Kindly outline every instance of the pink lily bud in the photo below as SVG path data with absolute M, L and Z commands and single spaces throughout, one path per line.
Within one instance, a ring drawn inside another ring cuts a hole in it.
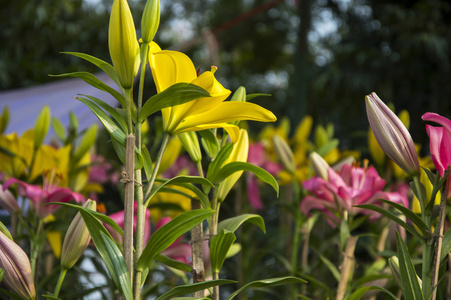
M 20 209 L 16 200 L 12 194 L 9 190 L 3 190 L 3 187 L 0 183 L 0 207 L 1 207 L 7 210 L 12 214 L 21 210 Z
M 36 297 L 35 286 L 33 281 L 31 268 L 29 259 L 22 248 L 0 231 L 0 266 L 4 271 L 4 276 L 2 282 L 4 284 L 24 299 L 35 299 Z
M 387 156 L 409 175 L 416 175 L 420 173 L 420 169 L 419 162 L 413 140 L 410 134 L 399 118 L 394 114 L 388 106 L 384 104 L 380 98 L 374 93 L 373 93 L 365 97 L 366 103 L 366 107 L 368 119 L 372 130 L 378 143 Z
M 78 212 L 69 227 L 64 239 L 61 258 L 61 266 L 66 269 L 71 269 L 81 256 L 88 246 L 91 239 L 91 235 L 90 235 L 85 223 L 80 213 Z M 96 202 L 91 200 L 87 200 L 83 206 L 84 207 L 92 210 L 96 210 Z

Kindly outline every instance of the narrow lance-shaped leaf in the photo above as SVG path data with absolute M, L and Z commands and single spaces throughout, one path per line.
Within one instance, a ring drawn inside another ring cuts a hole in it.
M 378 212 L 394 221 L 398 224 L 400 225 L 413 235 L 415 235 L 422 243 L 426 242 L 425 238 L 419 233 L 411 226 L 404 221 L 402 220 L 392 213 L 382 208 L 375 205 L 365 204 L 366 205 L 361 205 L 355 206 L 360 208 L 369 209 Z
M 226 160 L 230 155 L 233 149 L 233 145 L 232 143 L 228 143 L 222 148 L 221 149 L 217 155 L 217 156 L 210 164 L 208 168 L 207 175 L 207 179 L 211 181 L 212 182 L 216 182 L 217 180 L 217 176 L 220 168 Z
M 186 212 L 178 216 L 160 228 L 152 235 L 138 260 L 136 268 L 138 271 L 142 271 L 148 267 L 149 267 L 155 257 L 176 241 L 179 237 L 189 231 L 214 213 L 213 210 L 198 209 L 196 210 Z
M 139 115 L 138 120 L 139 122 L 143 122 L 146 118 L 152 114 L 161 110 L 161 109 L 178 105 L 192 101 L 201 98 L 206 97 L 210 97 L 209 93 L 199 86 L 193 84 L 187 83 L 176 83 L 165 90 L 153 96 L 146 101 L 143 106 Z
M 220 145 L 218 140 L 215 135 L 211 129 L 207 129 L 207 130 L 198 131 L 201 136 L 201 143 L 203 147 L 203 148 L 211 160 L 215 160 L 216 157 L 220 148 Z
M 94 144 L 96 140 L 97 134 L 97 124 L 94 124 L 86 131 L 81 140 L 80 145 L 76 148 L 74 156 L 74 161 L 77 162 L 87 153 Z
M 51 119 L 51 124 L 54 132 L 60 141 L 65 142 L 66 138 L 66 134 L 64 126 L 62 124 L 57 118 L 53 117 Z
M 243 223 L 248 222 L 258 226 L 263 232 L 266 232 L 265 228 L 265 224 L 263 219 L 261 216 L 254 214 L 244 214 L 242 215 L 241 215 L 224 220 L 219 223 L 217 228 L 218 232 L 222 232 L 220 231 L 225 230 L 232 232 L 235 232 Z
M 375 286 L 365 286 L 359 288 L 351 294 L 351 296 L 347 299 L 350 300 L 360 300 L 363 296 L 363 295 L 369 291 L 381 291 L 391 298 L 391 299 L 398 300 L 399 300 L 396 296 L 391 293 L 391 292 L 384 288 Z
M 397 238 L 397 244 L 399 264 L 402 288 L 405 299 L 420 300 L 424 299 L 421 287 L 420 286 L 414 266 L 405 244 L 397 232 L 396 234 Z
M 220 271 L 225 260 L 228 252 L 230 248 L 236 239 L 235 233 L 226 230 L 222 230 L 221 232 L 213 237 L 211 241 L 210 250 L 210 256 L 212 272 L 217 273 Z
M 187 285 L 178 286 L 173 288 L 164 294 L 157 298 L 157 300 L 176 299 L 173 297 L 189 294 L 216 286 L 227 284 L 233 284 L 237 281 L 223 279 L 219 279 L 217 280 L 205 281 L 203 282 L 195 283 Z
M 116 90 L 101 81 L 93 75 L 91 73 L 85 72 L 72 72 L 74 73 L 69 73 L 57 75 L 51 75 L 49 76 L 56 77 L 64 77 L 62 78 L 72 77 L 79 78 L 83 80 L 87 83 L 96 88 L 110 94 L 120 103 L 122 107 L 126 107 L 126 102 L 125 97 Z
M 279 186 L 275 178 L 267 171 L 261 168 L 250 163 L 242 162 L 231 162 L 220 169 L 215 178 L 217 182 L 220 182 L 226 178 L 230 175 L 238 171 L 249 171 L 256 175 L 259 179 L 268 184 L 272 186 L 277 193 L 278 197 L 279 190 Z
M 293 284 L 306 283 L 308 282 L 304 280 L 296 277 L 290 276 L 286 276 L 288 277 L 275 278 L 260 280 L 254 281 L 247 284 L 233 293 L 228 299 L 229 300 L 233 299 L 234 298 L 240 293 L 245 290 L 252 288 L 263 287 L 268 287 L 281 285 L 288 284 Z
M 50 109 L 48 106 L 44 106 L 44 107 L 40 113 L 35 123 L 34 138 L 34 149 L 35 149 L 39 148 L 46 136 L 50 125 Z

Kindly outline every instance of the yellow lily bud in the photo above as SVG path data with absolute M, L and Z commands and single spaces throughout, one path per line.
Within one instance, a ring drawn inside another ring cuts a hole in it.
M 134 23 L 130 9 L 126 0 L 114 0 L 110 16 L 109 31 L 109 49 L 112 62 L 119 79 L 120 83 L 124 89 L 128 89 L 132 87 L 134 78 L 137 70 L 136 66 L 139 64 L 139 48 Z
M 229 157 L 224 163 L 223 165 L 233 162 L 246 162 L 248 157 L 249 145 L 249 141 L 248 132 L 244 129 L 240 129 L 240 132 L 238 140 L 233 146 L 232 152 Z M 244 171 L 240 171 L 234 173 L 228 177 L 222 182 L 218 185 L 218 198 L 220 202 L 224 201 L 224 200 L 229 192 L 241 176 Z
M 72 268 L 81 256 L 86 249 L 89 244 L 91 237 L 84 221 L 80 213 L 78 213 L 75 217 L 69 227 L 64 240 L 61 258 L 61 264 L 62 268 L 68 269 Z M 91 200 L 87 200 L 83 207 L 93 210 L 96 210 L 96 202 Z
M 142 39 L 143 43 L 150 43 L 153 39 L 159 26 L 160 20 L 160 0 L 148 0 L 144 9 L 141 22 Z
M 193 161 L 197 163 L 197 162 L 201 161 L 202 157 L 201 150 L 200 151 L 199 141 L 196 132 L 192 131 L 188 132 L 185 132 L 178 134 L 178 138 L 179 138 L 183 146 L 190 156 Z

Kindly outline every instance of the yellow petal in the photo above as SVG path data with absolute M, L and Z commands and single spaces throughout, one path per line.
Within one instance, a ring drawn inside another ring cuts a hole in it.
M 301 121 L 297 127 L 295 133 L 294 137 L 295 139 L 295 143 L 304 143 L 307 139 L 309 136 L 311 132 L 313 122 L 313 118 L 310 116 L 305 116 Z
M 182 145 L 180 141 L 177 137 L 172 137 L 174 138 L 171 138 L 165 150 L 160 164 L 159 173 L 162 173 L 174 163 L 179 155 L 182 148 Z
M 272 112 L 256 104 L 245 102 L 238 102 L 235 101 L 231 102 L 223 102 L 216 106 L 212 109 L 204 113 L 189 116 L 178 126 L 174 133 L 185 131 L 190 128 L 201 125 L 212 124 L 225 123 L 237 120 L 248 120 L 266 122 L 273 122 L 277 119 Z
M 58 231 L 51 231 L 47 232 L 47 238 L 54 254 L 57 259 L 59 259 L 61 255 L 62 242 L 61 233 Z
M 197 78 L 197 72 L 190 58 L 181 52 L 165 50 L 149 54 L 149 63 L 151 67 L 153 77 L 156 85 L 157 91 L 159 93 L 172 85 L 176 83 L 184 82 L 189 83 Z

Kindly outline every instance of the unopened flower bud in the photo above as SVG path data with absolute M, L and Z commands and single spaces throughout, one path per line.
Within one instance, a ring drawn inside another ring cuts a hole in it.
M 2 282 L 4 284 L 24 299 L 35 299 L 36 297 L 35 286 L 33 281 L 31 267 L 29 258 L 21 248 L 13 241 L 0 231 L 0 266 L 4 271 L 4 276 Z
M 134 78 L 137 70 L 137 61 L 139 58 L 139 46 L 133 19 L 130 9 L 126 0 L 114 0 L 111 12 L 109 26 L 109 36 L 108 38 L 110 55 L 117 75 L 121 85 L 125 89 L 129 89 L 132 87 Z
M 160 20 L 160 0 L 148 0 L 144 9 L 141 22 L 142 40 L 145 43 L 151 43 L 156 33 L 159 26 Z
M 7 210 L 12 214 L 17 212 L 20 211 L 20 207 L 18 205 L 16 200 L 9 190 L 5 189 L 5 191 L 0 183 L 0 207 L 1 207 Z
M 314 152 L 310 153 L 309 158 L 316 175 L 322 178 L 327 181 L 328 181 L 329 177 L 329 174 L 328 176 L 330 166 L 327 163 L 318 153 Z
M 392 257 L 388 259 L 389 266 L 392 272 L 393 277 L 399 287 L 402 287 L 401 279 L 401 275 L 399 267 L 399 261 L 397 256 L 392 256 Z M 422 285 L 422 281 L 417 274 L 417 278 L 420 288 Z
M 290 173 L 294 174 L 296 169 L 294 161 L 294 155 L 286 141 L 278 135 L 274 135 L 273 138 L 273 142 L 276 153 L 280 161 L 284 166 Z
M 178 134 L 178 136 L 184 148 L 188 153 L 193 161 L 197 163 L 197 162 L 201 161 L 202 157 L 201 150 L 200 151 L 199 141 L 196 132 L 192 131 L 188 132 L 185 132 Z
M 72 268 L 81 256 L 88 246 L 91 239 L 91 236 L 79 211 L 69 227 L 64 239 L 61 258 L 61 266 L 66 269 Z M 93 210 L 96 210 L 96 202 L 88 199 L 82 207 Z
M 375 93 L 366 96 L 366 109 L 369 123 L 376 139 L 378 143 L 387 156 L 391 159 L 402 169 L 409 175 L 418 175 L 420 172 L 419 162 L 414 144 L 410 134 L 404 125 L 388 106 L 383 103 Z

